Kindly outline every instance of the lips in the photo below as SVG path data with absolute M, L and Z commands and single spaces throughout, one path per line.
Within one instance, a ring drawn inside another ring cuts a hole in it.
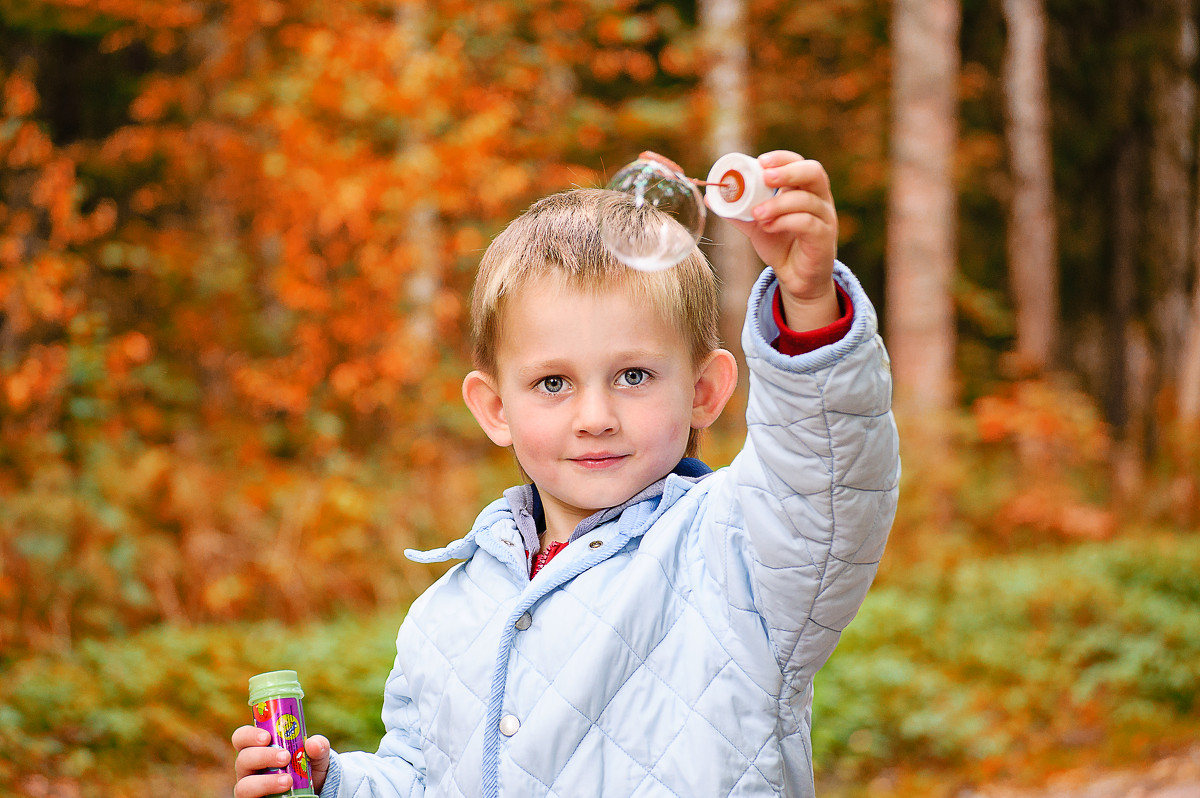
M 603 469 L 613 467 L 623 462 L 629 455 L 606 453 L 587 453 L 580 456 L 570 458 L 572 462 L 588 469 Z

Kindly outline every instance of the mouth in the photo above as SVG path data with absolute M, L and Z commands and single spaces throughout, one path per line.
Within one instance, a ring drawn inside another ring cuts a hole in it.
M 623 462 L 629 455 L 605 453 L 588 453 L 578 457 L 570 458 L 570 461 L 587 469 L 599 470 L 616 466 Z

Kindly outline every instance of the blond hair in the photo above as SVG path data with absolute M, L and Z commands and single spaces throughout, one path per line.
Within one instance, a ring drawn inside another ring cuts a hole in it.
M 601 189 L 575 189 L 540 199 L 498 235 L 484 254 L 474 283 L 471 306 L 472 357 L 476 368 L 493 375 L 496 370 L 496 353 L 502 333 L 503 313 L 507 299 L 532 284 L 548 277 L 573 290 L 627 289 L 636 300 L 649 302 L 686 340 L 697 363 L 720 345 L 718 326 L 718 286 L 713 270 L 697 248 L 672 268 L 649 272 L 634 270 L 619 262 L 602 243 L 599 226 L 603 218 L 608 228 L 634 235 L 645 229 L 648 216 L 657 224 L 665 214 L 647 206 L 637 207 L 629 195 Z
M 630 236 L 642 235 L 649 225 L 677 224 L 665 214 L 649 206 L 637 206 L 630 195 L 602 189 L 575 189 L 548 196 L 535 203 L 496 237 L 483 256 L 472 293 L 471 310 L 472 359 L 477 369 L 495 377 L 497 370 L 497 353 L 503 334 L 506 300 L 533 284 L 549 279 L 575 291 L 627 290 L 635 301 L 652 307 L 685 339 L 695 366 L 720 345 L 718 284 L 713 269 L 697 247 L 679 263 L 662 271 L 638 271 L 625 266 L 612 255 L 601 239 L 601 219 L 609 230 Z M 697 431 L 693 429 L 687 453 L 694 456 L 698 443 Z

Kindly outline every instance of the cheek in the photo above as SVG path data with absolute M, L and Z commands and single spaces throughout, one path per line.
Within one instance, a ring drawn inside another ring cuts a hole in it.
M 550 450 L 552 443 L 562 437 L 555 434 L 549 415 L 542 415 L 535 423 L 529 423 L 524 420 L 510 421 L 510 430 L 512 437 L 514 450 L 518 457 L 530 459 L 545 455 Z
M 665 402 L 653 408 L 648 408 L 641 415 L 640 424 L 644 432 L 644 437 L 663 449 L 666 456 L 677 447 L 681 453 L 685 448 L 690 432 L 691 406 L 680 397 L 676 397 L 671 401 Z

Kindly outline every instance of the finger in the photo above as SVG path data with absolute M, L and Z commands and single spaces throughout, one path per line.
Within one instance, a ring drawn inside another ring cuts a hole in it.
M 313 785 L 319 792 L 323 786 L 330 764 L 330 743 L 324 736 L 316 735 L 306 739 L 305 748 L 310 763 Z
M 811 235 L 824 228 L 836 230 L 838 225 L 837 214 L 831 203 L 825 202 L 808 192 L 798 191 L 787 191 L 753 208 L 752 213 L 756 222 L 764 232 L 781 233 L 786 232 L 803 235 Z
M 246 725 L 240 727 L 235 730 L 231 738 L 234 748 L 239 751 L 245 748 L 256 746 L 266 746 L 270 741 L 270 735 L 267 731 L 253 726 Z
M 802 156 L 797 153 L 787 150 L 774 150 L 760 155 L 757 160 L 764 169 L 783 165 L 792 162 L 805 160 Z
M 830 239 L 836 241 L 837 231 L 836 224 L 832 224 L 811 214 L 786 214 L 761 223 L 761 227 L 764 232 L 773 235 L 789 235 L 798 239 L 817 242 L 822 236 L 826 236 Z
M 826 223 L 832 223 L 836 218 L 836 212 L 831 204 L 813 193 L 801 190 L 787 190 L 780 192 L 773 197 L 754 207 L 751 213 L 758 222 L 771 221 L 790 214 L 809 214 Z
M 764 169 L 764 181 L 767 186 L 781 189 L 796 188 L 809 191 L 827 200 L 832 200 L 832 194 L 829 177 L 823 166 L 816 160 L 800 159 L 769 167 Z
M 246 777 L 267 769 L 284 768 L 291 760 L 291 756 L 286 749 L 276 746 L 258 746 L 243 749 L 239 752 L 235 760 L 235 773 L 238 778 Z
M 310 761 L 315 765 L 322 763 L 328 759 L 330 751 L 330 744 L 327 738 L 321 735 L 315 735 L 307 738 L 305 745 L 306 753 Z
M 234 798 L 263 798 L 267 796 L 276 796 L 291 789 L 293 785 L 293 778 L 287 774 L 265 774 L 263 775 L 253 775 L 242 778 L 236 784 L 233 792 Z

